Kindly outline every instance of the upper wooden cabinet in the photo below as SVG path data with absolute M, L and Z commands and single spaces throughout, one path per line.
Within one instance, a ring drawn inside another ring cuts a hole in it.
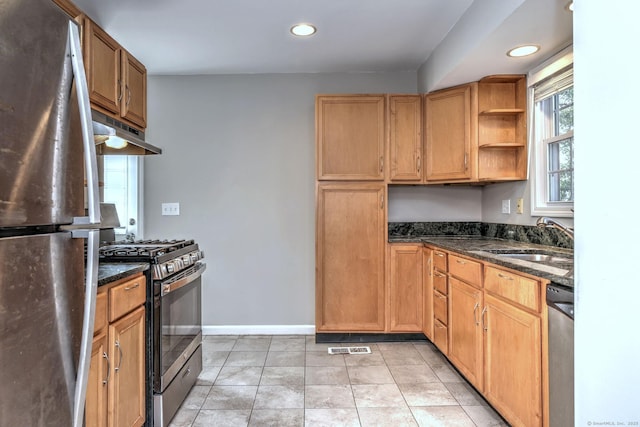
M 116 118 L 130 123 L 134 126 L 144 129 L 146 125 L 146 70 L 143 64 L 132 56 L 101 28 L 89 19 L 85 17 L 83 47 L 90 97 L 92 106 Z
M 385 154 L 385 95 L 317 95 L 316 100 L 316 142 L 317 180 L 384 180 Z
M 526 179 L 527 171 L 526 88 L 526 79 L 524 75 L 497 75 L 484 78 L 478 82 L 478 181 L 498 181 Z
M 470 182 L 491 182 L 521 180 L 526 179 L 527 171 L 526 92 L 526 79 L 524 75 L 497 75 L 485 77 L 479 81 L 430 93 L 425 96 L 425 149 L 426 171 L 425 179 L 427 183 Z
M 422 156 L 422 97 L 418 95 L 390 95 L 388 100 L 389 112 L 389 182 L 420 182 L 422 178 L 423 161 Z
M 425 138 L 426 182 L 472 181 L 476 176 L 477 120 L 473 120 L 477 113 L 477 84 L 468 84 L 431 93 L 425 96 L 425 123 L 426 133 Z
M 82 15 L 82 11 L 70 0 L 53 0 L 53 2 L 59 6 L 65 13 L 67 13 L 70 18 L 74 19 Z

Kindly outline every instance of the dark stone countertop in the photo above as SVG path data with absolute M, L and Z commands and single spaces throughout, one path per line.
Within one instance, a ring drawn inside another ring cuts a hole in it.
M 540 252 L 573 258 L 573 250 L 569 249 L 518 241 L 501 239 L 473 235 L 475 236 L 389 236 L 388 243 L 425 243 L 483 261 L 506 267 L 541 278 L 550 280 L 551 282 L 573 288 L 574 282 L 573 277 L 567 277 L 564 274 L 573 267 L 566 264 L 554 265 L 501 257 L 488 251 L 497 250 L 518 253 Z
M 149 268 L 149 263 L 99 263 L 98 280 L 98 287 L 132 275 L 145 271 Z

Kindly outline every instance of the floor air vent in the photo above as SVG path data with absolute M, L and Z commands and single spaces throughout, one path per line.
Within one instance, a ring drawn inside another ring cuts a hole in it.
M 358 347 L 328 347 L 328 354 L 371 354 L 371 349 L 367 346 L 360 346 Z

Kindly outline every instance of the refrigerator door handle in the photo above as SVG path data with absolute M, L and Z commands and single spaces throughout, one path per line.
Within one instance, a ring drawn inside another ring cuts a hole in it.
M 88 87 L 83 60 L 78 27 L 74 21 L 69 21 L 69 41 L 71 58 L 73 73 L 75 78 L 83 140 L 84 152 L 85 168 L 87 176 L 88 224 L 99 224 L 101 220 L 100 216 L 98 186 L 98 180 L 97 161 L 93 131 Z M 82 218 L 76 218 L 77 225 L 87 225 L 87 220 Z
M 85 404 L 89 373 L 95 315 L 98 273 L 99 224 L 101 220 L 99 206 L 97 163 L 92 126 L 88 88 L 84 67 L 78 27 L 75 22 L 69 21 L 68 40 L 72 66 L 76 87 L 83 139 L 85 167 L 87 177 L 88 217 L 75 218 L 72 237 L 87 238 L 87 259 L 86 264 L 84 309 L 80 350 L 74 397 L 73 422 L 73 427 L 83 427 L 84 421 Z M 81 225 L 93 230 L 76 229 Z

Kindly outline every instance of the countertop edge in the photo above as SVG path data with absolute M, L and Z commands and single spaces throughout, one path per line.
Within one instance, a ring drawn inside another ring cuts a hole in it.
M 426 244 L 454 252 L 465 256 L 524 273 L 570 288 L 575 287 L 573 278 L 555 274 L 542 270 L 525 266 L 520 263 L 499 258 L 490 254 L 485 255 L 476 253 L 488 249 L 541 250 L 562 253 L 573 256 L 573 250 L 551 246 L 475 236 L 462 237 L 428 236 L 415 236 L 409 237 L 391 236 L 386 240 L 391 244 L 399 244 L 403 243 L 414 244 Z
M 99 263 L 98 280 L 98 287 L 102 286 L 147 270 L 149 269 L 149 263 Z

